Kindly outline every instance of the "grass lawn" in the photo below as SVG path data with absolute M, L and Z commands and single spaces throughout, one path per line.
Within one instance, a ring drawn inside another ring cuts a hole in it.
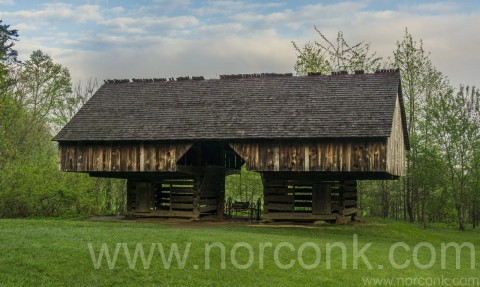
M 158 222 L 126 221 L 98 221 L 59 219 L 2 219 L 0 223 L 0 286 L 228 286 L 370 286 L 366 280 L 392 279 L 392 285 L 385 281 L 381 286 L 423 285 L 428 287 L 429 280 L 456 280 L 464 286 L 471 286 L 474 278 L 480 279 L 479 267 L 480 231 L 460 232 L 452 229 L 432 228 L 425 231 L 418 226 L 400 222 L 371 220 L 367 223 L 341 226 L 328 224 L 308 227 L 268 225 L 253 225 L 233 223 L 211 224 L 204 226 L 200 223 L 177 225 Z M 117 259 L 110 270 L 105 257 L 98 263 L 99 253 L 104 242 L 112 258 L 118 243 L 124 243 L 132 259 L 137 243 L 142 243 L 147 261 L 153 243 L 153 250 L 149 268 L 145 269 L 139 256 L 134 267 L 131 258 L 130 265 L 123 245 L 119 245 Z M 444 268 L 442 268 L 441 244 L 451 242 L 471 242 L 475 249 L 476 269 L 471 269 L 470 248 L 462 248 L 460 256 L 461 269 L 456 269 L 456 254 L 453 248 L 447 249 Z M 210 269 L 205 262 L 206 245 L 215 242 L 225 247 L 225 269 L 221 268 L 221 248 L 217 246 L 210 250 Z M 168 260 L 169 253 L 174 243 L 178 245 L 180 261 L 185 258 L 184 267 L 179 268 L 175 255 L 168 269 L 163 260 Z M 342 247 L 333 248 L 327 257 L 327 244 L 344 244 L 346 255 L 346 269 L 342 268 Z M 395 242 L 405 242 L 393 251 L 393 261 L 389 259 L 389 252 Z M 354 258 L 354 233 L 358 238 L 357 249 L 358 261 Z M 271 243 L 272 247 L 260 248 L 261 243 Z M 362 248 L 366 248 L 365 255 L 360 257 Z M 188 246 L 188 256 L 183 257 Z M 89 245 L 95 257 L 93 261 Z M 395 264 L 404 266 L 395 269 Z M 162 260 L 161 248 L 165 255 Z M 96 260 L 98 269 L 93 266 Z

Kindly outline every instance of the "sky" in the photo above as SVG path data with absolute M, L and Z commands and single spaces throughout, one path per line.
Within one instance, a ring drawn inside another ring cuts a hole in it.
M 296 57 L 291 41 L 300 45 L 319 39 L 314 29 L 314 25 L 330 39 L 334 40 L 338 31 L 343 31 L 345 39 L 351 44 L 363 41 L 371 44 L 371 48 L 384 58 L 392 56 L 397 41 L 402 40 L 406 27 L 416 40 L 422 40 L 435 66 L 447 76 L 454 85 L 465 84 L 480 86 L 480 0 L 450 1 L 379 0 L 341 1 L 284 1 L 212 0 L 204 1 L 184 0 L 168 1 L 164 0 L 138 1 L 106 0 L 42 1 L 0 0 L 0 19 L 19 31 L 20 38 L 15 47 L 19 52 L 21 60 L 26 60 L 32 51 L 40 49 L 68 68 L 74 80 L 85 80 L 91 77 L 100 79 L 177 77 L 202 75 L 208 78 L 214 78 L 222 74 L 275 72 L 281 73 L 292 72 Z

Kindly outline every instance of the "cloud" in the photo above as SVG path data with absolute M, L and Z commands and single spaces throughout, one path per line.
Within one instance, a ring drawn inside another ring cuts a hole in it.
M 38 25 L 24 23 L 20 23 L 18 24 L 12 25 L 12 29 L 13 28 L 17 30 L 22 32 L 21 33 L 25 32 L 36 31 L 40 28 L 39 27 Z
M 86 5 L 74 6 L 70 4 L 62 3 L 48 3 L 43 5 L 42 9 L 36 10 L 23 10 L 12 12 L 4 12 L 0 13 L 0 16 L 14 18 L 29 21 L 47 21 L 51 22 L 66 21 L 72 20 L 80 23 L 88 21 L 98 21 L 103 18 L 100 12 L 100 5 Z
M 172 17 L 162 16 L 160 17 L 119 17 L 103 21 L 99 23 L 115 29 L 120 32 L 135 33 L 144 32 L 143 28 L 144 29 L 172 29 L 176 30 L 179 29 L 183 29 L 194 26 L 198 25 L 199 21 L 196 17 L 192 16 L 184 16 Z
M 310 4 L 302 6 L 295 10 L 289 9 L 263 14 L 254 11 L 237 13 L 229 17 L 233 20 L 244 23 L 250 23 L 254 27 L 284 27 L 297 30 L 299 29 L 306 28 L 310 29 L 315 25 L 336 25 L 340 22 L 359 12 L 367 6 L 367 4 L 360 2 L 343 2 L 328 5 L 318 4 Z
M 462 6 L 458 3 L 452 2 L 435 2 L 433 3 L 423 3 L 411 5 L 402 5 L 400 6 L 401 10 L 408 11 L 415 13 L 450 13 L 459 9 Z
M 110 13 L 117 14 L 123 13 L 125 10 L 122 6 L 119 6 L 112 8 L 108 10 Z
M 15 3 L 15 1 L 13 0 L 0 0 L 0 5 L 14 5 Z
M 313 28 L 314 24 L 330 39 L 335 40 L 338 31 L 343 31 L 348 43 L 371 42 L 371 48 L 385 58 L 392 55 L 396 41 L 402 39 L 406 26 L 416 39 L 423 39 L 425 49 L 430 52 L 434 64 L 450 78 L 454 84 L 462 82 L 480 85 L 478 78 L 480 71 L 480 54 L 476 51 L 480 44 L 480 38 L 475 36 L 480 25 L 480 11 L 472 9 L 468 13 L 445 2 L 422 4 L 384 9 L 372 8 L 369 1 L 353 2 L 349 1 L 326 4 L 289 5 L 274 2 L 210 1 L 195 9 L 190 1 L 184 1 L 181 9 L 171 14 L 158 9 L 168 2 L 159 2 L 150 7 L 117 7 L 108 9 L 92 5 L 75 6 L 61 3 L 45 5 L 38 11 L 16 11 L 11 13 L 17 15 L 28 12 L 14 27 L 29 29 L 40 27 L 32 37 L 22 37 L 16 46 L 22 55 L 27 55 L 34 49 L 42 49 L 69 68 L 75 78 L 84 79 L 92 76 L 102 78 L 163 77 L 193 75 L 203 75 L 209 77 L 227 73 L 274 72 L 292 72 L 296 54 L 291 44 L 292 40 L 302 45 L 306 42 L 319 39 Z M 65 30 L 61 24 L 51 28 L 44 24 L 60 20 L 74 22 L 78 31 Z M 55 16 L 52 11 L 60 13 Z M 74 15 L 81 12 L 85 15 Z
M 167 38 L 140 49 L 118 45 L 109 49 L 107 54 L 100 51 L 75 51 L 75 56 L 66 54 L 57 55 L 56 59 L 67 65 L 70 69 L 74 77 L 79 78 L 97 77 L 101 79 L 110 78 L 155 77 L 164 77 L 192 75 L 203 75 L 210 78 L 227 73 L 272 72 L 292 72 L 292 65 L 294 58 L 294 53 L 288 40 L 280 38 L 273 34 L 264 32 L 244 38 L 235 36 L 198 40 L 193 41 Z
M 98 24 L 107 27 L 107 31 L 114 35 L 125 36 L 128 34 L 132 35 L 145 34 L 154 34 L 161 37 L 180 35 L 182 30 L 189 29 L 193 29 L 201 23 L 195 16 L 187 16 L 167 17 L 169 16 L 153 17 L 146 16 L 144 17 L 117 17 L 99 22 Z
M 231 14 L 240 12 L 251 11 L 259 11 L 264 9 L 279 8 L 285 5 L 284 3 L 271 2 L 259 3 L 255 3 L 243 1 L 225 0 L 213 0 L 211 1 L 207 1 L 205 5 L 201 7 L 194 9 L 194 12 L 198 15 L 202 16 L 206 16 L 216 14 Z
M 178 0 L 174 1 L 168 0 L 154 0 L 154 3 L 158 5 L 157 6 L 170 9 L 184 8 L 190 6 L 191 2 L 190 0 Z

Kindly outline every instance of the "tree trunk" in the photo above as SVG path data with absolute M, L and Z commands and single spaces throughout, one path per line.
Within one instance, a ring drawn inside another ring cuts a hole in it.
M 427 229 L 427 220 L 426 213 L 427 197 L 427 192 L 425 188 L 424 193 L 424 195 L 422 207 L 422 217 L 423 225 L 424 229 Z
M 406 188 L 408 181 L 406 176 L 403 182 L 404 183 L 402 187 L 403 191 L 403 219 L 405 222 L 407 218 L 406 201 L 407 188 Z
M 457 212 L 457 216 L 459 227 L 459 228 L 461 231 L 465 231 L 464 218 L 463 220 L 462 212 L 462 208 L 460 204 L 459 203 L 455 203 L 455 207 Z
M 473 229 L 477 228 L 476 227 L 476 207 L 474 203 L 473 205 L 472 217 L 472 221 Z
M 478 226 L 479 225 L 480 217 L 480 216 L 477 210 L 475 212 L 475 218 L 476 226 Z
M 112 183 L 110 178 L 107 178 L 106 181 L 105 195 L 106 197 L 105 207 L 106 211 L 110 211 L 112 206 Z
M 382 209 L 382 216 L 383 218 L 387 218 L 388 217 L 389 209 L 389 202 L 388 193 L 386 185 L 386 182 L 382 180 L 381 185 L 382 189 L 381 193 Z
M 406 195 L 405 201 L 407 214 L 408 214 L 409 221 L 412 223 L 414 222 L 413 209 L 411 203 L 411 187 L 410 180 L 411 179 L 407 178 Z

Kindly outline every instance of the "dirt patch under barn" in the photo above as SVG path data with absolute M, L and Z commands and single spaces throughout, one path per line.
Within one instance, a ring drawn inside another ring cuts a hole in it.
M 94 216 L 87 219 L 89 221 L 107 221 L 130 222 L 153 223 L 158 223 L 180 228 L 211 228 L 215 227 L 238 226 L 266 227 L 277 228 L 310 228 L 333 227 L 341 227 L 339 225 L 328 223 L 320 223 L 315 224 L 311 223 L 289 222 L 277 222 L 265 223 L 251 222 L 247 219 L 240 218 L 238 219 L 227 219 L 222 221 L 214 220 L 199 220 L 195 221 L 187 219 L 171 218 L 164 218 L 146 217 L 144 218 L 138 217 L 134 219 L 126 219 L 125 216 Z M 347 223 L 347 225 L 378 226 L 382 226 L 386 225 L 361 219 Z

